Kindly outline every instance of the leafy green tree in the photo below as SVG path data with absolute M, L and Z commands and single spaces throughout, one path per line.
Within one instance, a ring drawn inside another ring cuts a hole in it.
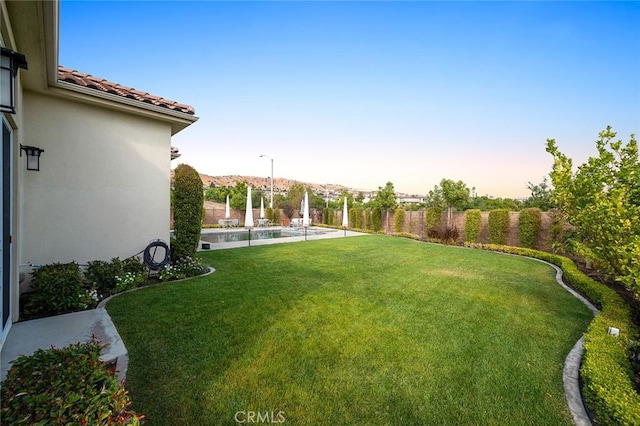
M 200 177 L 197 171 L 193 168 L 185 164 L 181 164 L 175 169 L 174 178 L 174 233 L 175 239 L 171 247 L 172 253 L 172 259 L 175 261 L 186 257 L 190 257 L 195 254 L 200 237 L 203 213 L 203 185 Z
M 554 188 L 553 200 L 564 215 L 569 224 L 573 225 L 575 237 L 573 241 L 576 252 L 588 259 L 592 260 L 604 270 L 614 276 L 638 297 L 640 289 L 640 211 L 640 166 L 637 142 L 633 133 L 625 146 L 621 140 L 614 140 L 616 134 L 608 125 L 605 131 L 600 132 L 596 144 L 598 157 L 591 157 L 574 172 L 572 160 L 559 151 L 554 139 L 548 139 L 546 149 L 555 159 L 550 175 Z
M 394 210 L 397 206 L 397 198 L 395 192 L 394 187 L 392 182 L 387 182 L 384 188 L 379 186 L 378 192 L 372 201 L 373 206 L 377 207 L 381 210 Z
M 536 185 L 528 181 L 527 187 L 531 193 L 530 197 L 526 200 L 525 200 L 523 204 L 525 208 L 538 208 L 545 211 L 555 207 L 552 201 L 552 191 L 549 185 L 546 177 L 544 177 L 542 182 Z
M 245 181 L 239 181 L 230 191 L 230 208 L 238 210 L 242 210 L 246 209 L 247 196 L 248 188 L 248 183 Z M 253 201 L 253 195 L 252 197 L 252 203 Z
M 436 184 L 433 189 L 429 191 L 425 199 L 425 204 L 427 208 L 436 208 L 442 210 L 446 207 L 446 202 L 443 195 L 441 187 Z
M 226 196 L 230 194 L 231 190 L 229 187 L 223 186 L 219 186 L 217 187 L 211 187 L 206 189 L 204 195 L 204 199 L 208 201 L 212 201 L 220 203 L 226 203 Z
M 465 204 L 469 201 L 470 193 L 469 189 L 465 183 L 461 181 L 455 181 L 448 179 L 442 179 L 440 186 L 442 192 L 442 196 L 445 202 L 447 210 L 447 226 L 451 226 L 451 221 L 452 209 L 455 208 L 462 210 Z

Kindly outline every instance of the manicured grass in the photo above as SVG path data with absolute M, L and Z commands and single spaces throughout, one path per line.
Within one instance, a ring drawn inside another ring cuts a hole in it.
M 237 411 L 267 412 L 292 425 L 420 425 L 432 424 L 471 425 L 572 424 L 562 388 L 562 370 L 565 357 L 592 319 L 590 312 L 555 282 L 555 272 L 548 266 L 532 260 L 483 251 L 428 244 L 386 236 L 364 236 L 208 252 L 202 257 L 217 270 L 211 276 L 150 288 L 116 297 L 107 307 L 130 353 L 127 383 L 136 411 L 147 414 L 151 424 L 234 424 Z

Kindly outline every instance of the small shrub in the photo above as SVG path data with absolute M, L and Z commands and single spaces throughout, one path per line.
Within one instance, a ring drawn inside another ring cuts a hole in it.
M 142 417 L 129 409 L 131 402 L 123 386 L 118 383 L 117 377 L 100 359 L 101 345 L 94 339 L 86 343 L 80 343 L 60 349 L 53 348 L 45 350 L 39 349 L 29 356 L 21 356 L 14 361 L 0 389 L 1 413 L 2 425 L 31 424 L 45 425 L 52 424 L 62 425 L 71 424 L 85 425 L 90 424 L 139 425 Z
M 34 316 L 55 315 L 82 310 L 95 305 L 92 288 L 85 288 L 79 265 L 75 262 L 65 264 L 57 263 L 44 265 L 33 271 L 32 276 L 30 300 L 30 311 Z
M 116 257 L 109 262 L 100 260 L 88 262 L 88 266 L 85 272 L 86 279 L 94 285 L 102 297 L 104 297 L 137 287 L 145 281 L 145 265 L 136 257 L 132 257 L 122 260 Z
M 160 269 L 158 277 L 162 282 L 178 280 L 200 275 L 206 272 L 208 268 L 203 264 L 201 260 L 196 258 L 187 257 L 180 259 L 174 263 L 166 266 Z
M 459 238 L 459 230 L 455 226 L 451 227 L 450 226 L 446 226 L 441 229 L 440 234 L 440 238 L 444 244 L 455 244 Z
M 466 211 L 465 216 L 466 217 L 465 224 L 465 242 L 476 242 L 480 234 L 481 224 L 481 211 L 478 209 L 471 209 Z
M 272 222 L 277 224 L 280 223 L 281 219 L 281 210 L 278 208 L 274 208 L 273 213 L 273 218 Z
M 489 240 L 490 244 L 506 244 L 506 238 L 509 227 L 509 211 L 506 209 L 497 209 L 489 212 L 488 222 Z
M 354 228 L 363 229 L 362 223 L 363 225 L 363 209 L 361 208 L 354 208 L 355 214 Z
M 398 233 L 402 232 L 404 226 L 405 214 L 405 210 L 403 209 L 396 209 L 395 213 L 394 222 L 394 230 L 397 234 Z
M 518 226 L 519 232 L 519 238 L 520 246 L 527 248 L 534 248 L 539 236 L 541 224 L 541 210 L 538 208 L 527 208 L 519 211 L 519 222 Z

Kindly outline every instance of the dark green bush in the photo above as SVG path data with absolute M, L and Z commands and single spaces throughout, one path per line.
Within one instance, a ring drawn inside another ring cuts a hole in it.
M 34 270 L 32 275 L 29 311 L 35 316 L 55 315 L 82 310 L 95 305 L 96 300 L 92 300 L 91 289 L 85 288 L 79 265 L 75 262 L 65 264 L 57 263 L 46 265 Z
M 478 209 L 470 209 L 465 212 L 465 242 L 476 242 L 480 234 L 481 226 L 481 211 Z
M 95 425 L 138 425 L 143 417 L 128 409 L 131 403 L 126 391 L 118 381 L 117 376 L 99 359 L 102 346 L 95 339 L 83 344 L 79 343 L 60 349 L 53 348 L 45 350 L 40 349 L 29 356 L 21 356 L 14 361 L 0 389 L 0 398 L 2 405 L 0 409 L 2 425 L 65 425 L 69 424 L 76 425 L 88 424 Z
M 428 237 L 433 238 L 439 238 L 441 225 L 442 210 L 438 208 L 434 207 L 430 207 L 426 209 L 425 216 L 425 230 Z
M 185 257 L 191 257 L 195 254 L 200 238 L 202 223 L 203 187 L 201 179 L 197 171 L 188 165 L 181 164 L 175 169 L 174 176 L 174 189 L 173 193 L 174 201 L 174 233 L 175 239 L 171 247 L 172 257 L 172 262 Z
M 132 257 L 122 260 L 115 256 L 110 262 L 98 260 L 88 262 L 88 266 L 84 274 L 86 279 L 91 282 L 102 297 L 106 297 L 128 289 L 134 288 L 133 283 L 142 283 L 144 280 L 145 267 L 138 257 Z M 130 281 L 129 285 L 122 285 L 126 275 L 126 281 Z
M 506 209 L 497 209 L 489 212 L 488 223 L 489 242 L 492 244 L 505 244 L 510 223 L 509 218 L 509 211 Z
M 266 217 L 268 221 L 274 223 L 274 212 L 272 207 L 266 207 L 265 212 Z
M 588 277 L 578 269 L 574 262 L 565 257 L 532 249 L 497 245 L 468 244 L 472 247 L 481 248 L 538 258 L 554 264 L 562 269 L 564 281 L 585 296 L 595 305 L 601 309 L 599 315 L 594 318 L 585 334 L 584 352 L 580 376 L 583 384 L 582 391 L 588 408 L 594 416 L 598 425 L 640 425 L 640 396 L 636 390 L 633 370 L 628 357 L 630 352 L 629 341 L 638 339 L 638 330 L 633 322 L 630 308 L 614 290 Z M 620 329 L 620 335 L 616 338 L 607 333 L 609 326 Z
M 394 217 L 394 232 L 398 233 L 402 232 L 404 226 L 405 214 L 405 210 L 403 209 L 396 209 Z
M 518 226 L 519 232 L 519 240 L 520 246 L 527 248 L 534 248 L 539 236 L 541 225 L 541 210 L 538 208 L 527 208 L 519 211 L 519 222 Z

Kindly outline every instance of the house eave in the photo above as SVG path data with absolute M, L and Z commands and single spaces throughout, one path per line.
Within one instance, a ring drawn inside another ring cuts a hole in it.
M 58 80 L 54 84 L 50 84 L 48 91 L 53 95 L 70 99 L 88 104 L 99 105 L 99 106 L 169 122 L 171 123 L 172 135 L 174 135 L 198 120 L 198 117 L 185 113 L 131 99 L 101 91 Z

